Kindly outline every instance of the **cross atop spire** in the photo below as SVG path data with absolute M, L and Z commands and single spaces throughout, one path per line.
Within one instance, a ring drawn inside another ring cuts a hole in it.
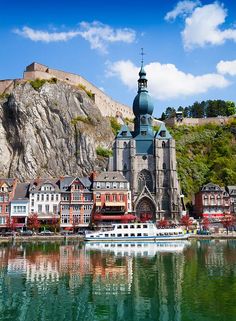
M 143 48 L 141 48 L 141 52 L 140 55 L 142 56 L 141 61 L 141 67 L 143 67 L 143 65 L 144 59 L 143 59 L 145 54 L 143 50 Z

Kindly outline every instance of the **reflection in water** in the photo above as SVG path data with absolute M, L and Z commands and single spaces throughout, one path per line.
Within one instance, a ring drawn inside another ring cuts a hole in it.
M 128 321 L 157 320 L 227 320 L 232 320 L 235 312 L 234 299 L 236 292 L 236 241 L 210 241 L 196 242 L 191 245 L 186 241 L 173 243 L 143 243 L 101 244 L 89 244 L 83 245 L 77 244 L 41 243 L 6 245 L 0 246 L 0 320 L 90 320 L 124 320 Z M 225 304 L 219 304 L 221 297 Z

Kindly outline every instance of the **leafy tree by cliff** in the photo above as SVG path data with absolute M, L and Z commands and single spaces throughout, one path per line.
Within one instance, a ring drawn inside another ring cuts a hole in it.
M 221 186 L 232 185 L 236 185 L 236 134 L 235 130 L 236 126 L 236 119 L 222 126 L 210 124 L 202 126 L 181 126 L 169 129 L 176 141 L 176 149 L 178 173 L 183 194 L 185 195 L 188 202 L 191 203 L 192 196 L 199 190 L 201 186 L 209 182 L 212 182 Z

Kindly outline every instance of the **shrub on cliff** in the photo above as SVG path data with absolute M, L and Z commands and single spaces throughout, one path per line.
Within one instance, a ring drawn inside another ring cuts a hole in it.
M 31 86 L 36 90 L 38 91 L 43 85 L 47 82 L 51 84 L 56 84 L 57 82 L 57 78 L 54 77 L 50 79 L 40 79 L 38 78 L 34 80 L 30 81 Z
M 88 123 L 86 124 L 91 124 L 92 121 L 90 117 L 80 115 L 76 117 L 71 120 L 71 124 L 74 125 L 75 125 L 79 122 Z
M 115 136 L 117 134 L 121 128 L 121 123 L 120 125 L 115 117 L 110 117 L 110 123 L 112 130 Z
M 96 149 L 96 152 L 98 156 L 100 156 L 108 158 L 108 157 L 112 156 L 112 150 L 106 149 L 100 146 L 99 145 Z

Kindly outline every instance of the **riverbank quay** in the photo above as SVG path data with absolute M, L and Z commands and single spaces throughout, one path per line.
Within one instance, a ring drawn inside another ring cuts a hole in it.
M 38 235 L 28 236 L 14 236 L 16 237 L 10 236 L 4 237 L 0 237 L 0 245 L 1 243 L 14 242 L 24 242 L 45 241 L 53 242 L 54 241 L 58 241 L 69 240 L 76 241 L 80 242 L 84 240 L 84 237 L 80 235 L 61 235 L 57 234 L 59 235 L 45 236 Z
M 214 234 L 204 235 L 194 234 L 190 234 L 189 237 L 190 241 L 192 239 L 201 239 L 199 240 L 204 239 L 236 239 L 236 233 L 222 234 L 224 233 L 212 233 Z

